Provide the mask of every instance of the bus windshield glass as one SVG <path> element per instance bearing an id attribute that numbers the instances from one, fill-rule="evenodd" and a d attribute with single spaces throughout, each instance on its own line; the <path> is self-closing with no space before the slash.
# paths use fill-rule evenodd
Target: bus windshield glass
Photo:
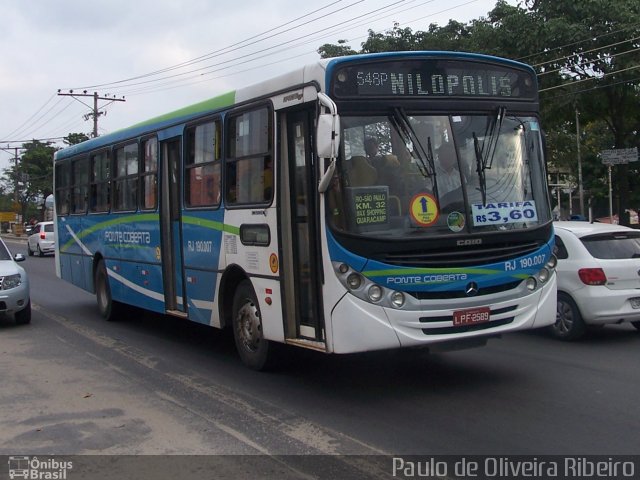
<path id="1" fill-rule="evenodd" d="M 343 116 L 341 154 L 328 199 L 328 216 L 333 229 L 346 233 L 372 237 L 397 238 L 459 235 L 504 230 L 528 229 L 549 222 L 547 193 L 544 187 L 544 164 L 539 124 L 535 117 L 514 115 L 501 108 L 489 114 L 475 115 L 414 115 L 397 108 L 385 116 Z"/>

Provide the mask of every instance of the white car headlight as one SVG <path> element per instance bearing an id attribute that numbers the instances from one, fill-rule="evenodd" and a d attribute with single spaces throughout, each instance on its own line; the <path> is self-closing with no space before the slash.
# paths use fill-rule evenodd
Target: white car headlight
<path id="1" fill-rule="evenodd" d="M 2 290 L 6 290 L 18 287 L 22 282 L 21 283 L 21 278 L 20 274 L 13 274 L 15 275 L 11 275 L 5 276 L 2 282 Z"/>

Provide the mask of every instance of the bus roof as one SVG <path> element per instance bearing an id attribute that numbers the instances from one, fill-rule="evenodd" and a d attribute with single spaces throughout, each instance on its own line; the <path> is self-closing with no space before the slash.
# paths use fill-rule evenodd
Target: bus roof
<path id="1" fill-rule="evenodd" d="M 445 51 L 404 51 L 400 52 L 386 52 L 321 59 L 316 62 L 286 73 L 249 86 L 225 93 L 203 101 L 144 121 L 114 132 L 57 151 L 54 159 L 59 160 L 141 136 L 169 127 L 194 120 L 199 117 L 240 104 L 251 99 L 263 97 L 288 87 L 294 88 L 309 82 L 316 82 L 323 90 L 328 76 L 339 65 L 356 61 L 378 60 L 402 57 L 423 57 L 486 61 L 503 64 L 508 67 L 525 69 L 535 74 L 534 69 L 523 63 L 507 59 L 481 54 Z"/>

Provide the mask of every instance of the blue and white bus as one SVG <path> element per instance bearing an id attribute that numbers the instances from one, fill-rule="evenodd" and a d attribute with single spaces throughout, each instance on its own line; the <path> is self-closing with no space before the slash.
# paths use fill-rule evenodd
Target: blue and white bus
<path id="1" fill-rule="evenodd" d="M 446 52 L 398 52 L 325 59 L 291 72 L 57 152 L 55 157 L 56 255 L 58 276 L 96 295 L 99 311 L 107 319 L 117 318 L 127 304 L 220 328 L 231 327 L 241 359 L 255 370 L 267 366 L 274 344 L 283 343 L 334 354 L 414 347 L 445 350 L 485 344 L 487 339 L 507 332 L 545 326 L 555 322 L 556 298 L 555 257 L 535 72 L 521 63 L 482 55 Z"/>

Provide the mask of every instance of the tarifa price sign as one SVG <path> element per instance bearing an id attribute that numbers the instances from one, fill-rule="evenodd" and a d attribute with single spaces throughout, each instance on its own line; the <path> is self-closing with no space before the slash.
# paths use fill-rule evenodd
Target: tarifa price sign
<path id="1" fill-rule="evenodd" d="M 505 202 L 482 204 L 472 204 L 472 216 L 474 226 L 496 225 L 516 223 L 536 222 L 538 219 L 534 200 L 519 202 Z"/>

